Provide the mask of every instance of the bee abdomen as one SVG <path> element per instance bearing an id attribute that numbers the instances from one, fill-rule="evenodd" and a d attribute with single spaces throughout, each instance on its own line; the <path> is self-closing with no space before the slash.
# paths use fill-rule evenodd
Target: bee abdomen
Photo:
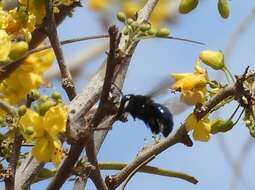
<path id="1" fill-rule="evenodd" d="M 168 109 L 168 108 L 160 104 L 155 103 L 153 104 L 154 108 L 154 113 L 156 118 L 156 122 L 160 132 L 166 137 L 170 134 L 173 128 L 174 123 L 173 122 L 173 118 L 171 113 Z"/>

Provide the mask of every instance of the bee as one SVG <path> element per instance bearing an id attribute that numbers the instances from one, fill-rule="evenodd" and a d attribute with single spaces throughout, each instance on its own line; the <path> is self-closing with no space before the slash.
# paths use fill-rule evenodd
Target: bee
<path id="1" fill-rule="evenodd" d="M 171 101 L 167 101 L 165 105 L 157 103 L 151 98 L 160 95 L 158 94 L 162 94 L 167 90 L 170 83 L 169 78 L 166 80 L 162 80 L 160 85 L 157 85 L 157 88 L 153 90 L 153 91 L 146 95 L 137 95 L 131 94 L 123 95 L 119 88 L 118 90 L 121 92 L 122 96 L 116 118 L 120 117 L 123 113 L 128 113 L 132 116 L 134 120 L 137 118 L 143 121 L 150 129 L 152 133 L 157 134 L 161 133 L 165 138 L 172 132 L 174 124 L 172 111 L 167 107 L 175 107 L 173 110 L 174 114 L 180 113 L 187 108 L 184 105 L 179 106 Z"/>
<path id="2" fill-rule="evenodd" d="M 128 113 L 135 119 L 137 118 L 141 120 L 151 129 L 152 133 L 157 134 L 162 133 L 164 137 L 166 137 L 171 133 L 174 124 L 172 115 L 168 108 L 161 104 L 156 103 L 148 96 L 129 94 L 122 97 L 117 115 L 118 116 L 119 116 L 126 112 Z"/>

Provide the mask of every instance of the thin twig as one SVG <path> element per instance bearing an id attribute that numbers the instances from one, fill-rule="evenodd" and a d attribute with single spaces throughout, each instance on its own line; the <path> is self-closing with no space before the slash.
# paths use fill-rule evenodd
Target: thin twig
<path id="1" fill-rule="evenodd" d="M 144 166 L 148 163 L 155 158 L 155 155 L 152 156 L 139 165 L 134 169 L 123 183 L 122 188 L 121 186 L 121 190 L 124 190 L 126 186 L 133 176 Z"/>
<path id="2" fill-rule="evenodd" d="M 86 154 L 88 158 L 89 163 L 93 165 L 96 168 L 90 172 L 89 176 L 95 185 L 98 190 L 106 190 L 108 189 L 101 175 L 100 168 L 99 170 L 98 162 L 96 156 L 97 155 L 94 142 L 94 136 L 92 136 L 88 144 L 87 145 L 86 150 Z"/>
<path id="3" fill-rule="evenodd" d="M 188 182 L 195 184 L 199 183 L 198 182 L 198 181 L 195 177 L 191 176 L 188 174 L 181 172 L 174 171 L 170 170 L 163 169 L 156 167 L 144 165 L 137 171 L 139 172 L 151 174 L 156 175 L 169 177 L 173 177 L 185 180 Z M 109 162 L 99 162 L 99 168 L 102 170 L 121 170 L 127 166 L 129 164 L 127 163 Z"/>
<path id="4" fill-rule="evenodd" d="M 78 54 L 73 56 L 67 60 L 68 64 L 70 68 L 70 72 L 71 72 L 73 77 L 77 76 L 81 71 L 81 67 L 86 64 L 89 63 L 100 55 L 106 51 L 109 46 L 108 40 L 106 43 L 101 43 L 101 42 L 84 49 L 80 50 L 80 51 Z M 51 81 L 49 80 L 55 79 L 60 77 L 60 74 L 58 70 L 53 68 L 50 69 L 50 70 L 46 72 L 44 76 L 45 76 L 46 80 Z M 87 79 L 91 78 L 90 75 L 85 72 L 83 78 Z"/>
<path id="5" fill-rule="evenodd" d="M 52 48 L 52 45 L 44 45 L 46 46 L 39 47 L 32 49 L 31 49 L 23 54 L 20 58 L 10 63 L 0 66 L 0 82 L 6 78 L 21 65 L 26 58 L 30 55 L 37 52 Z M 88 40 L 104 38 L 108 38 L 110 36 L 106 35 L 94 35 L 96 36 L 91 36 L 76 38 L 60 41 L 61 46 L 62 45 L 64 45 L 76 42 L 84 41 Z"/>
<path id="6" fill-rule="evenodd" d="M 70 71 L 65 63 L 63 52 L 61 48 L 61 45 L 58 38 L 56 27 L 55 19 L 53 11 L 53 5 L 52 0 L 45 0 L 46 16 L 46 30 L 52 47 L 56 56 L 59 67 L 61 73 L 62 79 L 62 85 L 66 92 L 70 100 L 72 100 L 76 95 L 75 88 Z"/>

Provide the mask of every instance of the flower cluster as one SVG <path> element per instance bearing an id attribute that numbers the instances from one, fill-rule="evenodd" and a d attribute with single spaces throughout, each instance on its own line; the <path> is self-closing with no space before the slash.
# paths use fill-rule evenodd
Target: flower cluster
<path id="1" fill-rule="evenodd" d="M 61 141 L 59 139 L 59 135 L 65 132 L 66 128 L 67 114 L 67 108 L 61 103 L 56 103 L 48 98 L 42 98 L 39 102 L 37 106 L 37 110 L 44 110 L 40 113 L 31 109 L 26 109 L 24 115 L 20 118 L 19 125 L 21 131 L 27 142 L 31 142 L 35 144 L 32 149 L 32 153 L 35 158 L 40 162 L 45 162 L 52 161 L 57 167 L 63 158 L 64 154 Z"/>
<path id="2" fill-rule="evenodd" d="M 192 73 L 172 73 L 172 77 L 174 78 L 174 82 L 170 89 L 175 91 L 179 91 L 181 94 L 181 101 L 189 105 L 195 105 L 196 109 L 200 109 L 205 102 L 217 94 L 217 92 L 224 87 L 215 81 L 210 81 L 206 69 L 202 68 L 201 65 L 203 63 L 208 66 L 215 70 L 221 70 L 225 72 L 227 78 L 231 78 L 230 73 L 227 69 L 224 62 L 224 54 L 220 51 L 204 50 L 199 54 L 199 59 L 196 63 L 195 67 L 195 71 Z M 207 142 L 210 138 L 210 134 L 215 134 L 221 132 L 225 132 L 233 128 L 236 123 L 232 123 L 232 117 L 236 114 L 236 110 L 228 120 L 217 119 L 211 120 L 208 118 L 210 113 L 218 109 L 223 105 L 229 101 L 224 99 L 221 104 L 217 105 L 214 109 L 201 118 L 198 119 L 196 112 L 190 114 L 186 119 L 184 123 L 187 131 L 193 131 L 193 137 L 195 140 Z"/>
<path id="3" fill-rule="evenodd" d="M 42 75 L 52 64 L 54 59 L 54 55 L 52 51 L 50 50 L 45 50 L 31 55 L 23 61 L 23 62 L 20 67 L 15 70 L 9 77 L 0 83 L 0 93 L 4 100 L 9 103 L 13 105 L 15 105 L 26 98 L 27 95 L 31 90 L 39 88 L 44 82 Z"/>
<path id="4" fill-rule="evenodd" d="M 198 103 L 204 103 L 206 99 L 206 95 L 207 91 L 206 86 L 209 82 L 208 78 L 207 71 L 200 66 L 200 62 L 197 62 L 194 73 L 172 73 L 172 77 L 174 78 L 175 82 L 172 86 L 171 89 L 182 92 L 181 93 L 181 101 L 189 105 L 194 105 Z"/>

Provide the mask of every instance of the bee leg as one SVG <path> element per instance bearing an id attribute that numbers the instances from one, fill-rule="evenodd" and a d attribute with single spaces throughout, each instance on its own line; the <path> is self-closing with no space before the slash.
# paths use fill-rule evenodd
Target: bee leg
<path id="1" fill-rule="evenodd" d="M 158 135 L 153 135 L 152 137 L 154 141 L 153 145 L 154 144 L 158 144 L 159 143 L 161 139 L 161 135 L 160 134 Z"/>

